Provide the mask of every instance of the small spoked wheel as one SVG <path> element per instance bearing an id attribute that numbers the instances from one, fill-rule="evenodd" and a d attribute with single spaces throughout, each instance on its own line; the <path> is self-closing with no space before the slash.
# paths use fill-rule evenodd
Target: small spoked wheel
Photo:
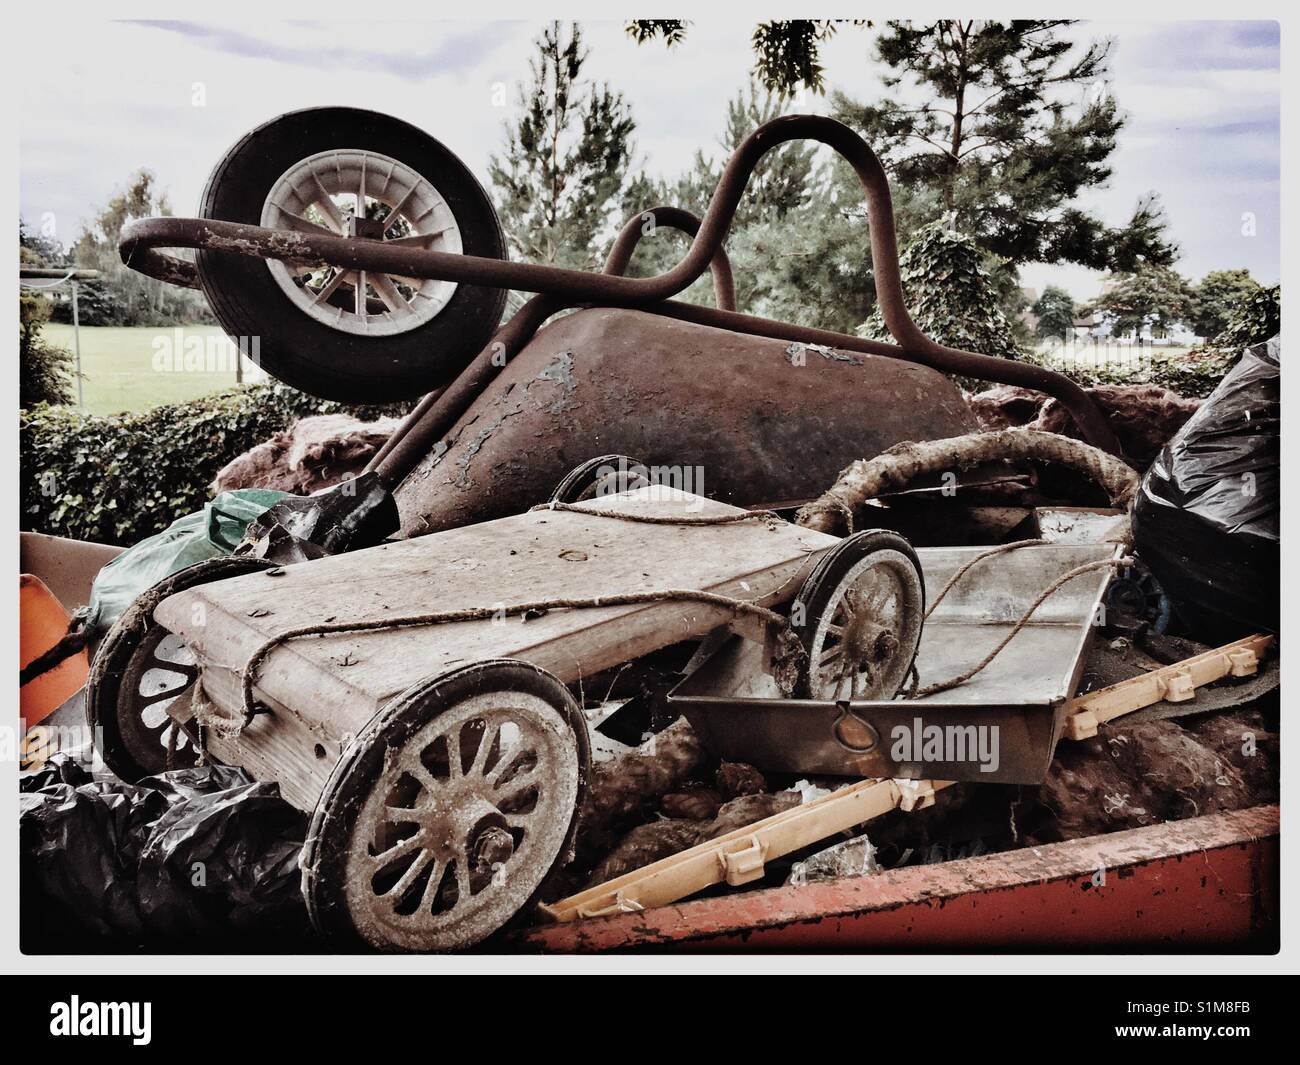
<path id="1" fill-rule="evenodd" d="M 588 737 L 580 709 L 566 687 L 545 671 L 514 659 L 478 663 L 414 686 L 383 709 L 352 743 L 332 773 L 316 809 L 303 858 L 303 890 L 314 926 L 335 941 L 391 950 L 439 951 L 471 946 L 498 930 L 532 901 L 551 873 L 569 859 L 589 767 Z"/>
<path id="2" fill-rule="evenodd" d="M 843 540 L 823 556 L 806 581 L 792 608 L 792 618 L 808 657 L 797 690 L 802 697 L 830 700 L 890 700 L 901 690 L 912 667 L 921 636 L 925 601 L 924 582 L 916 553 L 904 538 L 887 530 L 865 530 Z"/>
<path id="3" fill-rule="evenodd" d="M 177 636 L 153 619 L 154 608 L 169 596 L 197 586 L 272 567 L 272 563 L 242 556 L 213 559 L 193 565 L 159 582 L 135 600 L 109 630 L 99 648 L 85 690 L 86 715 L 100 756 L 115 774 L 130 783 L 172 768 L 189 767 L 197 762 L 197 734 L 195 724 L 177 725 L 167 711 L 178 698 L 187 697 L 198 677 L 198 662 L 192 650 Z"/>
<path id="4" fill-rule="evenodd" d="M 624 455 L 610 454 L 590 459 L 571 470 L 560 482 L 552 494 L 550 502 L 573 503 L 649 486 L 652 482 L 649 468 L 643 463 Z"/>
<path id="5" fill-rule="evenodd" d="M 331 400 L 378 402 L 414 398 L 450 381 L 489 341 L 504 309 L 505 290 L 340 267 L 251 257 L 208 248 L 195 256 L 200 284 L 222 327 L 231 337 L 257 341 L 256 358 L 267 371 L 291 385 Z M 413 249 L 500 259 L 506 255 L 504 238 L 492 203 L 470 171 L 445 146 L 421 130 L 386 115 L 346 108 L 314 108 L 285 114 L 246 134 L 216 166 L 203 193 L 200 212 L 203 217 L 304 233 L 349 237 Z"/>

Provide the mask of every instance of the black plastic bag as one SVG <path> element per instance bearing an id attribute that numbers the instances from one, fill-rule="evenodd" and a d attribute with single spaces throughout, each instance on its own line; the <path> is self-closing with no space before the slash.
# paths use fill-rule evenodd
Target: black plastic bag
<path id="1" fill-rule="evenodd" d="M 133 785 L 116 780 L 97 780 L 67 754 L 58 754 L 39 772 L 20 777 L 20 826 L 23 950 L 93 949 L 128 942 L 176 947 L 178 941 L 211 938 L 209 949 L 226 949 L 252 936 L 262 945 L 307 936 L 309 927 L 300 894 L 298 860 L 306 828 L 306 817 L 280 798 L 276 784 L 252 781 L 240 768 L 202 766 L 160 774 Z"/>
<path id="2" fill-rule="evenodd" d="M 1238 363 L 1162 451 L 1144 477 L 1132 515 L 1135 549 L 1155 574 L 1190 632 L 1204 642 L 1223 643 L 1260 630 L 1277 631 L 1280 609 L 1280 337 L 1246 349 Z"/>

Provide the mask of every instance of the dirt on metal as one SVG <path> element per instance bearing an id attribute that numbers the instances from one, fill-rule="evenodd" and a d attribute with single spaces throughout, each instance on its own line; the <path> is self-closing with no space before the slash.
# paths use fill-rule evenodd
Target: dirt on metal
<path id="1" fill-rule="evenodd" d="M 660 483 L 736 505 L 759 505 L 815 497 L 851 461 L 906 440 L 954 437 L 973 432 L 978 425 L 953 383 L 932 368 L 867 354 L 854 362 L 809 355 L 791 362 L 787 343 L 662 318 L 639 311 L 594 308 L 577 312 L 545 326 L 499 373 L 447 435 L 447 448 L 426 453 L 395 493 L 405 535 L 412 536 L 516 513 L 542 501 L 569 470 L 598 453 L 629 454 L 650 468 Z"/>

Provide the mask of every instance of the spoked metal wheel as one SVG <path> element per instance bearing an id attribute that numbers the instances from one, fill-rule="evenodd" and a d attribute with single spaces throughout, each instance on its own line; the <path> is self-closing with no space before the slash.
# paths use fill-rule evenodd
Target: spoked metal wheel
<path id="1" fill-rule="evenodd" d="M 610 454 L 590 459 L 571 470 L 558 484 L 551 497 L 550 502 L 572 503 L 649 486 L 651 481 L 649 468 L 643 463 L 624 455 Z"/>
<path id="2" fill-rule="evenodd" d="M 302 160 L 288 170 L 272 188 L 262 209 L 261 226 L 335 235 L 366 237 L 397 245 L 459 254 L 462 250 L 460 228 L 443 195 L 424 177 L 398 160 L 379 152 L 355 149 L 318 152 Z M 457 287 L 455 282 L 400 277 L 373 271 L 348 270 L 338 267 L 313 268 L 269 259 L 270 270 L 283 291 L 302 311 L 337 330 L 365 336 L 389 336 L 415 329 L 437 316 L 448 304 Z"/>
<path id="3" fill-rule="evenodd" d="M 924 611 L 924 585 L 917 555 L 904 538 L 886 530 L 869 530 L 850 536 L 824 555 L 803 586 L 793 609 L 801 612 L 802 625 L 795 625 L 809 658 L 799 686 L 801 696 L 831 700 L 889 700 L 895 696 L 907 679 L 920 641 Z"/>
<path id="4" fill-rule="evenodd" d="M 553 870 L 568 860 L 589 767 L 586 725 L 574 698 L 556 678 L 524 662 L 504 660 L 479 663 L 418 685 L 390 703 L 361 733 L 336 767 L 317 806 L 303 859 L 303 889 L 314 924 L 324 934 L 381 949 L 436 951 L 469 946 L 492 934 L 528 905 Z"/>
<path id="5" fill-rule="evenodd" d="M 172 752 L 172 764 L 177 767 L 192 765 L 196 756 L 193 730 L 176 724 L 168 714 L 169 708 L 182 693 L 188 692 L 198 675 L 197 657 L 180 638 L 157 625 L 149 627 L 136 652 L 131 656 L 121 682 L 118 722 L 122 744 L 138 764 L 149 769 L 161 753 L 165 767 L 168 750 Z"/>
<path id="6" fill-rule="evenodd" d="M 176 726 L 167 711 L 178 698 L 188 697 L 199 671 L 196 657 L 190 648 L 177 636 L 152 619 L 153 609 L 167 597 L 190 588 L 271 567 L 272 563 L 246 557 L 228 557 L 204 561 L 168 577 L 140 596 L 112 626 L 99 648 L 86 687 L 86 714 L 98 751 L 108 767 L 118 776 L 130 782 L 168 770 L 194 765 L 197 760 L 197 733 L 194 725 Z"/>

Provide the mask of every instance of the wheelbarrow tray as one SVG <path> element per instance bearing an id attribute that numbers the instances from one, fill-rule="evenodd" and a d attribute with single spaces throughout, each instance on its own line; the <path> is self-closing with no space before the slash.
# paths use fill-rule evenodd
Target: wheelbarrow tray
<path id="1" fill-rule="evenodd" d="M 771 606 L 794 597 L 806 572 L 836 538 L 779 521 L 751 520 L 718 525 L 650 524 L 570 511 L 541 510 L 203 585 L 166 598 L 155 610 L 156 619 L 183 639 L 198 657 L 204 694 L 227 716 L 240 717 L 242 672 L 256 649 L 283 631 L 326 621 L 362 621 L 544 600 L 670 589 L 706 590 Z M 673 643 L 698 636 L 738 619 L 725 607 L 680 600 L 580 609 L 554 609 L 543 614 L 298 638 L 277 646 L 259 668 L 254 696 L 267 707 L 234 740 L 209 733 L 208 748 L 221 761 L 242 766 L 259 779 L 277 779 L 288 802 L 309 811 L 348 741 L 393 697 L 421 681 L 477 661 L 505 658 L 525 659 L 570 684 Z M 584 503 L 592 512 L 617 511 L 656 516 L 724 516 L 745 513 L 737 508 L 665 487 L 649 487 Z"/>
<path id="2" fill-rule="evenodd" d="M 713 754 L 773 772 L 1034 784 L 1044 780 L 1063 724 L 1065 702 L 1074 694 L 1110 573 L 1102 569 L 1072 579 L 1050 596 L 993 662 L 964 685 L 913 701 L 784 699 L 763 667 L 762 647 L 733 637 L 671 692 L 670 702 L 684 713 Z M 999 644 L 1034 600 L 1056 577 L 1079 565 L 1117 556 L 1117 544 L 1093 544 L 1027 546 L 992 558 L 969 571 L 926 621 L 916 660 L 921 686 L 961 675 Z M 930 603 L 960 566 L 987 547 L 918 549 Z M 944 757 L 901 757 L 926 753 L 927 740 L 937 735 L 949 741 L 930 750 Z M 844 738 L 846 720 L 851 746 L 870 750 L 850 750 L 835 738 L 837 722 Z M 982 730 L 990 757 L 980 757 L 979 736 L 969 725 Z"/>

